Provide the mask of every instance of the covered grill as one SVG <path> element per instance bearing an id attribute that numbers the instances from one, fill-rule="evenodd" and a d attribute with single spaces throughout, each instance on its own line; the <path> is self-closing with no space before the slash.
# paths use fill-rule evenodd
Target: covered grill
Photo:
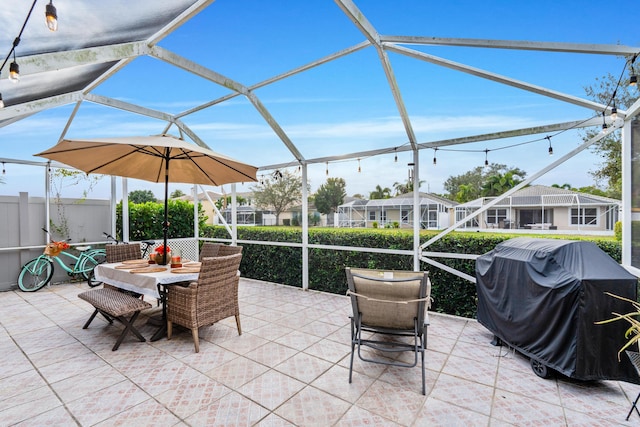
<path id="1" fill-rule="evenodd" d="M 605 291 L 636 301 L 637 293 L 637 278 L 621 267 L 617 262 L 591 242 L 527 238 L 514 238 L 499 244 L 496 248 L 477 259 L 476 270 L 478 303 L 477 320 L 503 342 L 531 358 L 533 370 L 540 376 L 547 377 L 549 368 L 569 377 L 584 380 L 618 380 L 640 383 L 638 376 L 628 359 L 624 356 L 618 363 L 618 350 L 625 344 L 625 332 L 629 325 L 622 320 L 599 326 L 594 322 L 611 318 L 612 312 L 626 313 L 634 309 L 630 304 L 607 295 Z"/>

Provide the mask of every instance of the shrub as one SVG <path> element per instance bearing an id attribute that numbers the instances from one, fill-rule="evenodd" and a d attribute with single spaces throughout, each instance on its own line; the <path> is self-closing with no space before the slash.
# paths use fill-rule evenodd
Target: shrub
<path id="1" fill-rule="evenodd" d="M 614 225 L 614 233 L 616 240 L 621 241 L 622 239 L 622 225 L 621 221 L 617 221 Z"/>
<path id="2" fill-rule="evenodd" d="M 400 270 L 413 270 L 413 255 L 394 255 L 346 250 L 336 250 L 309 248 L 309 289 L 345 295 L 347 286 L 344 270 L 345 266 Z M 243 255 L 241 270 L 244 277 L 301 287 L 302 281 L 302 248 L 242 243 Z M 413 251 L 413 235 L 411 230 L 399 229 L 356 229 L 314 228 L 309 231 L 309 243 L 317 245 L 393 249 Z M 419 268 L 429 272 L 432 283 L 433 311 L 474 318 L 476 313 L 476 289 L 473 283 L 423 262 Z M 429 247 L 429 251 L 465 254 L 482 254 L 492 250 L 498 243 L 516 236 L 507 234 L 453 232 Z M 300 228 L 266 227 L 238 227 L 238 240 L 245 240 L 302 243 L 302 234 Z M 475 260 L 443 258 L 439 262 L 475 277 Z M 593 238 L 594 243 L 620 263 L 621 257 L 621 243 L 610 239 Z M 219 226 L 204 226 L 203 237 L 212 238 L 228 238 L 227 230 Z M 425 242 L 438 232 L 425 230 L 420 232 L 420 241 Z"/>

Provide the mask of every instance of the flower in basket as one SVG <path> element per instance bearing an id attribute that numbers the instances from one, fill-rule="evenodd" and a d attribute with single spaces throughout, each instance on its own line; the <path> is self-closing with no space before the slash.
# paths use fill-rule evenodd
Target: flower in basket
<path id="1" fill-rule="evenodd" d="M 165 247 L 164 245 L 160 245 L 154 250 L 158 253 L 161 254 L 165 253 Z M 166 251 L 168 254 L 171 250 L 169 246 L 166 246 Z"/>
<path id="2" fill-rule="evenodd" d="M 58 241 L 60 242 L 54 242 L 54 243 L 60 250 L 64 250 L 69 248 L 70 246 L 67 242 L 63 241 Z"/>

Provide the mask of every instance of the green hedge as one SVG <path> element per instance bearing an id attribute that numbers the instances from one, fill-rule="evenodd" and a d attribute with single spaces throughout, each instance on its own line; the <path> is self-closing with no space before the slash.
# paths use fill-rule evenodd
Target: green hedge
<path id="1" fill-rule="evenodd" d="M 164 208 L 164 204 L 156 202 L 149 202 L 137 204 L 129 201 L 128 205 L 129 217 L 130 239 L 135 241 L 150 240 L 158 240 L 163 236 Z M 178 238 L 193 237 L 194 233 L 194 218 L 193 203 L 189 201 L 177 200 L 168 200 L 168 220 L 169 224 L 168 233 L 168 238 Z M 118 239 L 122 239 L 122 202 L 118 202 L 116 209 L 116 231 Z M 206 217 L 203 212 L 201 204 L 198 205 L 199 225 L 200 230 L 205 226 Z"/>
<path id="2" fill-rule="evenodd" d="M 342 250 L 309 249 L 309 288 L 332 293 L 346 294 L 347 285 L 344 270 L 346 266 L 355 267 L 406 270 L 413 270 L 413 257 Z M 241 270 L 244 277 L 301 287 L 302 279 L 302 248 L 243 243 L 243 258 Z M 411 230 L 395 229 L 336 229 L 314 228 L 309 230 L 309 244 L 408 250 L 413 250 L 413 235 Z M 433 311 L 474 318 L 476 313 L 476 289 L 473 283 L 422 262 L 421 269 L 429 271 L 432 284 Z M 499 242 L 522 235 L 454 232 L 449 234 L 429 247 L 428 251 L 474 254 L 482 254 L 492 250 Z M 238 227 L 238 240 L 245 240 L 302 243 L 301 228 L 288 227 Z M 588 238 L 617 261 L 621 261 L 621 244 L 612 238 L 595 238 Z M 475 261 L 454 259 L 437 258 L 436 261 L 475 277 Z M 228 234 L 223 226 L 206 226 L 202 229 L 202 237 L 228 239 Z M 422 244 L 438 233 L 424 230 L 419 236 Z M 574 235 L 557 237 L 577 239 Z"/>

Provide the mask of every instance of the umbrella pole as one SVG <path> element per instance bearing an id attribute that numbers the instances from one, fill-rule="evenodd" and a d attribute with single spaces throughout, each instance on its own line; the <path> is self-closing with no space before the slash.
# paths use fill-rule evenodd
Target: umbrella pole
<path id="1" fill-rule="evenodd" d="M 165 184 L 164 207 L 164 211 L 163 234 L 163 243 L 164 247 L 163 256 L 163 265 L 167 265 L 167 252 L 168 230 L 169 225 L 168 220 L 168 194 L 169 172 L 169 161 L 170 157 L 169 154 L 170 150 L 168 147 L 166 151 L 165 164 Z"/>

